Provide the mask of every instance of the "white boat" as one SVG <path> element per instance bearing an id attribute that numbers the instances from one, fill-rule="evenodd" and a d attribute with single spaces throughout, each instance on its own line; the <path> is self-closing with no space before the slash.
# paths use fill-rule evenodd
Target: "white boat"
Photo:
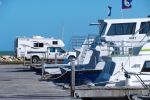
<path id="1" fill-rule="evenodd" d="M 90 66 L 90 71 L 94 71 L 96 67 L 99 70 L 96 76 L 96 77 L 93 74 L 89 73 L 91 76 L 93 75 L 94 77 L 91 77 L 91 79 L 86 79 L 91 82 L 95 85 L 112 86 L 126 86 L 124 85 L 133 86 L 139 86 L 143 85 L 150 84 L 150 43 L 149 39 L 150 23 L 150 18 L 140 18 L 136 19 L 117 19 L 99 20 L 99 23 L 95 24 L 100 26 L 99 36 L 95 38 L 94 43 L 95 44 L 93 52 L 100 51 L 99 58 L 97 65 Z M 91 58 L 90 53 L 86 51 L 85 55 L 88 55 L 84 58 L 94 61 L 94 58 Z M 85 70 L 88 65 L 86 67 L 85 65 L 83 69 L 81 66 L 80 70 L 83 73 L 88 70 Z"/>
<path id="2" fill-rule="evenodd" d="M 99 24 L 101 27 L 100 33 L 101 35 L 101 48 L 105 46 L 105 49 L 100 49 L 105 53 L 101 53 L 101 59 L 106 58 L 104 68 L 100 75 L 96 79 L 94 82 L 95 85 L 116 86 L 126 86 L 124 85 L 133 86 L 137 86 L 146 85 L 150 84 L 150 42 L 149 38 L 150 26 L 150 18 L 139 18 L 137 19 L 117 19 L 101 20 Z"/>
<path id="3" fill-rule="evenodd" d="M 106 56 L 102 56 L 102 59 L 106 58 L 105 59 L 105 64 L 103 69 L 100 75 L 96 78 L 95 83 L 97 85 L 102 85 L 98 83 L 102 83 L 106 82 L 105 86 L 123 86 L 127 85 L 132 86 L 139 86 L 143 84 L 143 83 L 148 85 L 149 83 L 150 85 L 150 50 L 147 49 L 150 48 L 150 43 L 148 40 L 146 43 L 141 46 L 138 47 L 138 53 L 136 50 L 133 49 L 137 49 L 137 47 L 132 47 L 132 50 L 125 51 L 121 53 L 119 51 L 117 54 L 116 50 L 114 54 L 112 50 L 110 54 L 111 55 Z M 116 46 L 115 47 L 112 46 L 114 49 Z M 134 53 L 135 52 L 137 53 Z"/>

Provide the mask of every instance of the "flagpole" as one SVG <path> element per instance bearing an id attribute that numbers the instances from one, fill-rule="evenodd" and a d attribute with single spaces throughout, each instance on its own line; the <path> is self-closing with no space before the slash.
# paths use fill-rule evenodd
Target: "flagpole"
<path id="1" fill-rule="evenodd" d="M 128 9 L 132 7 L 131 2 L 133 1 L 131 0 L 122 0 L 122 4 L 121 15 L 122 19 L 124 17 L 123 10 L 124 9 Z"/>
<path id="2" fill-rule="evenodd" d="M 121 17 L 123 20 L 124 16 L 123 9 L 121 9 Z"/>

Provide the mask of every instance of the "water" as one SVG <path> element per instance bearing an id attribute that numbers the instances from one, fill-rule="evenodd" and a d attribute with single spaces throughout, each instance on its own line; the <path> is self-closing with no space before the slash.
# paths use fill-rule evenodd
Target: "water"
<path id="1" fill-rule="evenodd" d="M 15 52 L 13 51 L 0 51 L 0 56 L 6 55 L 10 55 L 11 56 L 15 55 Z"/>

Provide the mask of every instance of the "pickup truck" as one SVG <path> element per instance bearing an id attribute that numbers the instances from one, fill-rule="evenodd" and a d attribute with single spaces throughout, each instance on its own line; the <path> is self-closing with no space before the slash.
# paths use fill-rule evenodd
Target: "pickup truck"
<path id="1" fill-rule="evenodd" d="M 75 59 L 76 57 L 76 52 L 68 52 L 63 49 L 64 48 L 58 47 L 49 47 L 48 46 L 47 51 L 29 51 L 27 52 L 26 59 L 32 59 L 32 63 L 36 64 L 37 63 L 42 59 L 53 60 L 58 59 L 56 60 L 70 59 L 68 60 L 72 59 Z"/>

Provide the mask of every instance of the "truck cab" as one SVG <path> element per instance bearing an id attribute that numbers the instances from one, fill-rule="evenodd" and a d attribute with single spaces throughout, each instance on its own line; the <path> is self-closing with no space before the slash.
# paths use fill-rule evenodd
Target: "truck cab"
<path id="1" fill-rule="evenodd" d="M 76 57 L 76 53 L 74 52 L 68 52 L 63 49 L 64 48 L 58 47 L 48 47 L 47 50 L 48 50 L 47 53 L 47 58 L 50 59 L 68 59 L 75 58 Z"/>
<path id="2" fill-rule="evenodd" d="M 70 59 L 75 59 L 76 57 L 76 52 L 68 52 L 63 49 L 64 48 L 58 47 L 47 47 L 47 51 L 43 52 L 39 52 L 35 53 L 37 52 L 31 53 L 30 53 L 26 56 L 29 58 L 33 57 L 32 58 L 32 63 L 36 64 L 37 63 L 42 59 L 47 59 L 45 60 L 53 61 L 57 60 L 61 61 L 65 59 L 72 60 Z M 50 62 L 53 63 L 55 62 Z"/>

